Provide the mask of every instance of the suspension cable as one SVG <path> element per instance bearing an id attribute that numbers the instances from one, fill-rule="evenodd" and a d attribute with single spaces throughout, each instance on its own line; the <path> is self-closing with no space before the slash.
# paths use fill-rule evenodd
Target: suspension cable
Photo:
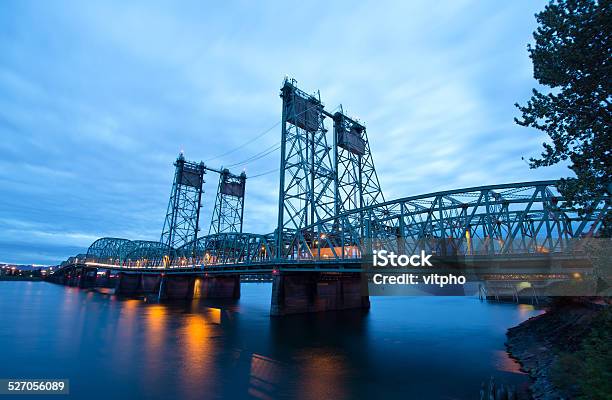
<path id="1" fill-rule="evenodd" d="M 254 155 L 242 161 L 235 163 L 227 165 L 226 167 L 233 167 L 247 164 L 265 157 L 271 154 L 280 149 L 280 143 L 277 143 L 273 145 Z"/>
<path id="2" fill-rule="evenodd" d="M 271 170 L 261 173 L 251 176 L 248 177 L 248 179 L 252 179 L 256 178 L 273 173 L 279 171 L 279 168 L 277 168 L 272 170 Z"/>
<path id="3" fill-rule="evenodd" d="M 282 121 L 278 121 L 273 125 L 256 136 L 244 143 L 228 151 L 211 158 L 204 160 L 206 162 L 220 158 L 233 153 L 256 141 L 258 139 L 262 137 L 271 131 L 282 123 Z M 315 104 L 295 115 L 298 116 L 304 114 L 308 111 L 321 105 L 319 104 Z M 243 161 L 235 163 L 229 165 L 227 167 L 242 164 L 246 161 Z M 328 115 L 339 109 L 342 105 L 338 105 L 331 113 L 325 113 Z M 278 143 L 270 147 L 278 145 Z"/>
<path id="4" fill-rule="evenodd" d="M 253 143 L 255 141 L 271 131 L 279 125 L 280 125 L 282 121 L 279 121 L 269 128 L 264 131 L 253 138 L 233 149 L 226 152 L 205 160 L 204 162 L 206 162 L 220 158 L 233 153 L 243 148 L 249 144 Z"/>

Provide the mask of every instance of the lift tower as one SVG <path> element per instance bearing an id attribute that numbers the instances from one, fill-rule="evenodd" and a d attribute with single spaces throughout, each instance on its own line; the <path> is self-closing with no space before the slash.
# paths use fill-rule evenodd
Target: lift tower
<path id="1" fill-rule="evenodd" d="M 334 126 L 334 155 L 336 176 L 335 189 L 335 214 L 338 215 L 344 212 L 384 202 L 384 198 L 375 168 L 368 140 L 365 126 L 358 122 L 348 117 L 341 111 L 333 114 Z M 357 226 L 363 225 L 363 215 L 353 217 L 350 225 Z"/>
<path id="2" fill-rule="evenodd" d="M 277 235 L 277 257 L 283 257 L 285 251 L 292 251 L 283 238 L 290 237 L 302 228 L 334 215 L 334 173 L 330 147 L 327 143 L 326 130 L 323 123 L 323 106 L 319 98 L 306 93 L 295 86 L 295 80 L 285 79 L 281 92 L 283 101 L 280 173 L 279 203 Z"/>
<path id="3" fill-rule="evenodd" d="M 231 174 L 228 169 L 214 170 L 206 167 L 206 169 L 218 172 L 220 176 L 215 205 L 209 230 L 209 234 L 226 233 L 242 233 L 246 176 L 245 171 L 238 175 Z"/>
<path id="4" fill-rule="evenodd" d="M 170 260 L 173 256 L 173 251 L 177 248 L 189 243 L 193 243 L 195 245 L 199 230 L 199 218 L 203 191 L 204 175 L 206 172 L 206 168 L 203 162 L 198 163 L 185 160 L 183 154 L 181 153 L 174 164 L 176 168 L 174 179 L 163 229 L 160 240 L 165 248 L 166 255 Z"/>

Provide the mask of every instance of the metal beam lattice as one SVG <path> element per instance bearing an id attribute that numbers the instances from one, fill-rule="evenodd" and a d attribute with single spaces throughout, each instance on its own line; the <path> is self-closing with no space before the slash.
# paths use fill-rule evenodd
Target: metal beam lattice
<path id="1" fill-rule="evenodd" d="M 345 212 L 384 202 L 384 198 L 374 165 L 365 126 L 348 117 L 341 112 L 336 112 L 333 117 L 334 121 L 334 155 L 336 176 L 335 187 L 335 215 L 339 215 Z M 353 214 L 351 224 L 363 231 L 364 223 L 362 214 Z"/>
<path id="2" fill-rule="evenodd" d="M 296 240 L 287 258 L 298 260 L 340 260 L 350 258 L 360 258 L 378 249 L 392 250 L 404 254 L 417 254 L 422 250 L 428 253 L 445 256 L 485 256 L 489 257 L 543 253 L 573 252 L 577 250 L 581 239 L 597 236 L 609 211 L 610 201 L 608 197 L 594 201 L 589 215 L 580 215 L 575 211 L 562 208 L 563 199 L 556 189 L 557 181 L 544 181 L 487 186 L 434 193 L 395 200 L 346 212 L 304 228 L 304 232 L 316 232 L 313 238 L 296 234 Z M 367 223 L 363 235 L 353 222 L 357 215 Z"/>
<path id="3" fill-rule="evenodd" d="M 216 199 L 209 231 L 209 235 L 221 233 L 242 233 L 246 177 L 245 173 L 238 175 L 231 174 L 226 168 L 220 172 L 219 182 Z"/>
<path id="4" fill-rule="evenodd" d="M 181 153 L 175 163 L 176 170 L 170 198 L 160 242 L 165 246 L 168 252 L 175 248 L 181 247 L 187 243 L 194 242 L 197 238 L 199 230 L 199 218 L 203 189 L 205 167 L 202 162 L 198 163 L 187 161 Z"/>
<path id="5" fill-rule="evenodd" d="M 331 156 L 331 147 L 327 144 L 326 131 L 323 121 L 323 106 L 319 98 L 305 93 L 295 86 L 295 81 L 286 79 L 281 90 L 281 96 L 283 100 L 280 177 L 277 246 L 279 257 L 283 257 L 283 250 L 286 244 L 282 242 L 285 232 L 294 232 L 303 227 L 334 215 L 334 204 L 335 200 L 334 187 L 335 174 Z"/>

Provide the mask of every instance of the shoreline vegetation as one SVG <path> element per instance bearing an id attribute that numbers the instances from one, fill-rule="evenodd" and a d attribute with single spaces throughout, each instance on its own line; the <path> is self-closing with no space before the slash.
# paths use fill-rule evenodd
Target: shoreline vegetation
<path id="1" fill-rule="evenodd" d="M 532 398 L 536 400 L 570 399 L 585 400 L 609 399 L 612 392 L 612 312 L 609 298 L 559 298 L 551 302 L 546 313 L 531 318 L 508 330 L 506 347 L 510 356 L 519 362 L 523 371 L 529 374 L 532 382 L 530 387 Z"/>

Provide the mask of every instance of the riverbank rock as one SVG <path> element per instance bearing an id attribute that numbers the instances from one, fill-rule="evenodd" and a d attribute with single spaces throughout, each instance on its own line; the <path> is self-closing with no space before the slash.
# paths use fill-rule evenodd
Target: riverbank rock
<path id="1" fill-rule="evenodd" d="M 508 340 L 506 344 L 509 355 L 519 362 L 523 371 L 528 373 L 534 382 L 530 387 L 533 399 L 540 400 L 548 400 L 571 399 L 576 389 L 569 381 L 562 389 L 557 383 L 559 377 L 553 375 L 561 357 L 575 352 L 580 349 L 584 339 L 591 333 L 593 321 L 608 305 L 586 300 L 567 300 L 562 303 L 556 303 L 545 313 L 528 320 L 515 327 L 509 329 L 507 333 Z"/>

